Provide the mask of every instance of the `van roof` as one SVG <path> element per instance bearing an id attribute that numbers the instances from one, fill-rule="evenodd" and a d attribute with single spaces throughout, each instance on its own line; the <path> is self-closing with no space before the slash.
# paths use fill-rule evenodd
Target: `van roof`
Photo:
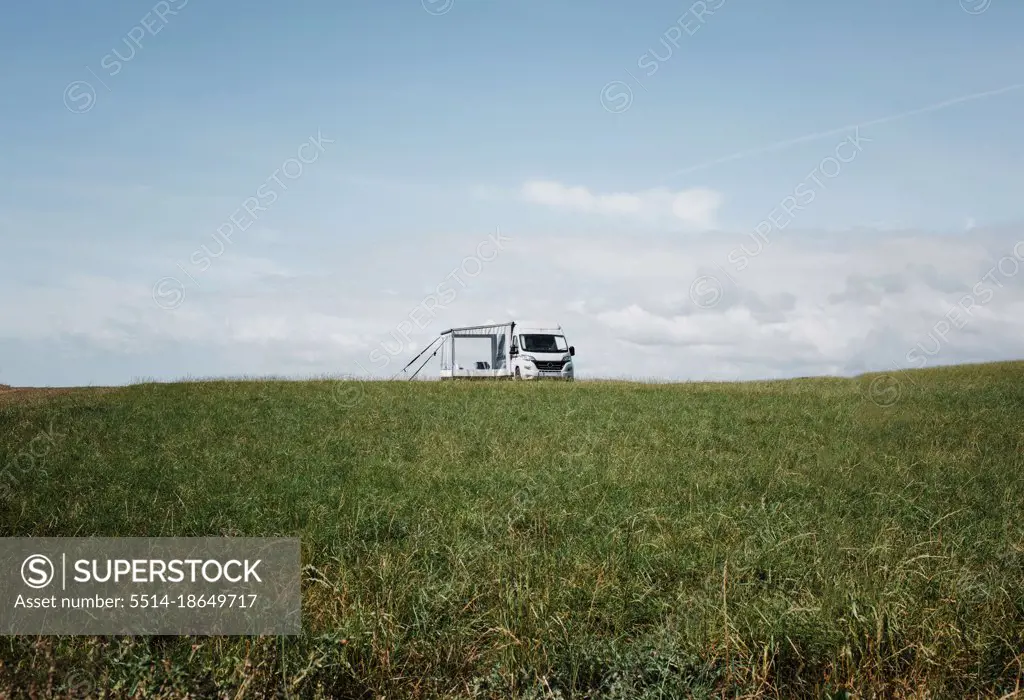
<path id="1" fill-rule="evenodd" d="M 560 331 L 562 330 L 561 326 L 557 323 L 553 322 L 533 321 L 523 321 L 515 323 L 517 330 Z"/>

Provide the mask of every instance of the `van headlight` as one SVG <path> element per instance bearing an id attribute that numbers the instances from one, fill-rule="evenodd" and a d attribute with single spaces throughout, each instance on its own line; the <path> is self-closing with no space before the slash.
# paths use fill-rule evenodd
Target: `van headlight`
<path id="1" fill-rule="evenodd" d="M 522 354 L 519 358 L 523 361 L 531 363 L 536 363 L 536 362 L 535 358 L 531 355 Z"/>
<path id="2" fill-rule="evenodd" d="M 566 354 L 562 359 L 563 364 L 564 363 L 571 363 L 572 361 L 572 356 L 568 354 Z"/>

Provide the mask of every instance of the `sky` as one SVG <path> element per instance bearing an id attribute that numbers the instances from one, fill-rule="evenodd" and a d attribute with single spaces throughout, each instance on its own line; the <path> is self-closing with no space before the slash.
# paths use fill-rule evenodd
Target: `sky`
<path id="1" fill-rule="evenodd" d="M 559 323 L 576 349 L 576 376 L 688 380 L 736 380 L 854 373 L 1024 357 L 1024 47 L 1024 4 L 1008 0 L 865 0 L 861 3 L 704 1 L 625 3 L 600 0 L 396 0 L 392 2 L 112 1 L 103 3 L 16 3 L 5 9 L 0 31 L 0 382 L 16 386 L 108 385 L 202 377 L 391 377 L 444 328 L 533 318 Z"/>

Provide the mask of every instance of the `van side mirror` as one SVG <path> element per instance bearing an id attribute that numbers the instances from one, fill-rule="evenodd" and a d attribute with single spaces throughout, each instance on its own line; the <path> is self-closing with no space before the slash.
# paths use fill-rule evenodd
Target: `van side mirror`
<path id="1" fill-rule="evenodd" d="M 569 348 L 569 352 L 570 356 L 574 356 L 575 354 L 575 350 L 574 346 L 570 346 Z"/>

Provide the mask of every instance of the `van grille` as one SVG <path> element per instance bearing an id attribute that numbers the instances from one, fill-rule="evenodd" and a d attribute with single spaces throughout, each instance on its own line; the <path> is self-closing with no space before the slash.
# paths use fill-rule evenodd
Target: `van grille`
<path id="1" fill-rule="evenodd" d="M 564 364 L 561 360 L 557 361 L 537 361 L 535 364 L 539 371 L 561 371 Z"/>

